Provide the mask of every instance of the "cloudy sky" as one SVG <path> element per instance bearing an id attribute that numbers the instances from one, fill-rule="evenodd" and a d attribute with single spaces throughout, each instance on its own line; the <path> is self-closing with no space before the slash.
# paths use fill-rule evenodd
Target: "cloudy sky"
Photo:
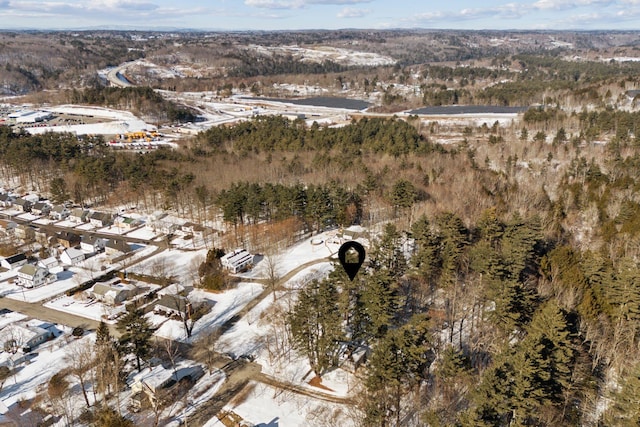
<path id="1" fill-rule="evenodd" d="M 398 28 L 485 29 L 640 29 L 640 0 L 461 0 L 439 1 L 409 0 L 0 0 L 0 29 L 79 29 L 99 27 L 152 29 L 183 28 L 210 30 L 248 30 L 366 28 L 375 29 Z"/>

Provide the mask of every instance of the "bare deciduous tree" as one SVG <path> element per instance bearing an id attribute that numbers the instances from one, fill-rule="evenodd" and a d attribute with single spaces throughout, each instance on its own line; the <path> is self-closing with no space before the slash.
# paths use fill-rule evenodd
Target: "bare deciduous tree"
<path id="1" fill-rule="evenodd" d="M 95 359 L 94 358 L 93 350 L 88 342 L 81 340 L 82 341 L 77 341 L 67 346 L 66 351 L 65 360 L 69 367 L 70 373 L 79 381 L 82 393 L 87 407 L 91 407 L 86 390 L 88 377 L 90 378 Z"/>

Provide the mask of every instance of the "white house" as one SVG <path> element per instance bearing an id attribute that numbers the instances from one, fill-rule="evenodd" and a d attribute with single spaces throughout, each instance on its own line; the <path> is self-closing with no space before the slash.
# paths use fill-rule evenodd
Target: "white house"
<path id="1" fill-rule="evenodd" d="M 29 352 L 35 347 L 54 337 L 54 334 L 48 330 L 38 326 L 30 325 L 26 322 L 15 322 L 3 328 L 0 332 L 0 343 L 3 348 L 11 348 L 20 349 L 24 352 Z"/>
<path id="2" fill-rule="evenodd" d="M 24 253 L 20 253 L 4 258 L 0 259 L 0 266 L 8 270 L 15 270 L 26 264 L 27 258 Z"/>
<path id="3" fill-rule="evenodd" d="M 38 262 L 38 265 L 43 267 L 47 269 L 49 273 L 57 275 L 59 273 L 63 272 L 64 268 L 56 257 L 49 257 Z"/>
<path id="4" fill-rule="evenodd" d="M 110 305 L 117 305 L 130 298 L 136 295 L 138 290 L 136 286 L 126 283 L 121 283 L 118 278 L 108 282 L 97 282 L 89 292 L 89 295 L 98 300 Z"/>
<path id="5" fill-rule="evenodd" d="M 76 208 L 72 209 L 69 215 L 69 219 L 74 222 L 78 223 L 82 223 L 86 222 L 89 214 L 89 211 L 85 210 L 81 208 Z"/>
<path id="6" fill-rule="evenodd" d="M 31 209 L 31 212 L 36 215 L 48 215 L 51 210 L 51 206 L 44 202 L 43 202 L 37 201 L 39 202 L 34 203 Z"/>
<path id="7" fill-rule="evenodd" d="M 115 226 L 122 229 L 131 230 L 143 224 L 142 220 L 130 217 L 118 216 L 114 222 Z"/>
<path id="8" fill-rule="evenodd" d="M 32 203 L 24 198 L 18 198 L 13 201 L 13 206 L 14 206 L 19 210 L 23 212 L 30 212 L 32 204 Z"/>
<path id="9" fill-rule="evenodd" d="M 55 205 L 49 214 L 52 219 L 57 220 L 62 220 L 68 217 L 70 217 L 69 216 L 71 212 L 63 205 Z"/>
<path id="10" fill-rule="evenodd" d="M 33 288 L 54 282 L 57 278 L 56 274 L 51 274 L 46 268 L 31 264 L 24 264 L 18 271 L 17 284 L 26 288 Z"/>
<path id="11" fill-rule="evenodd" d="M 106 243 L 106 239 L 98 237 L 94 235 L 89 234 L 81 235 L 81 241 L 80 245 L 81 249 L 85 252 L 92 253 L 99 252 L 104 250 Z"/>
<path id="12" fill-rule="evenodd" d="M 83 261 L 85 257 L 84 251 L 78 249 L 72 248 L 66 248 L 60 256 L 60 260 L 63 264 L 72 266 L 77 264 Z"/>
<path id="13" fill-rule="evenodd" d="M 221 263 L 224 268 L 232 273 L 236 273 L 244 271 L 252 265 L 254 261 L 254 256 L 245 249 L 237 249 L 220 258 Z"/>

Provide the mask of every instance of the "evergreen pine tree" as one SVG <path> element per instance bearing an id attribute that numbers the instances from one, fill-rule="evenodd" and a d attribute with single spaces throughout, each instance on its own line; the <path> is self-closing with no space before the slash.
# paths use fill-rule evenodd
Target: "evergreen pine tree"
<path id="1" fill-rule="evenodd" d="M 135 310 L 129 312 L 122 318 L 118 321 L 117 328 L 121 335 L 119 341 L 120 347 L 126 353 L 131 353 L 135 355 L 138 372 L 142 370 L 141 365 L 141 361 L 149 356 L 151 349 L 151 339 L 153 332 L 147 319 L 141 311 Z"/>
<path id="2" fill-rule="evenodd" d="M 341 327 L 342 320 L 338 304 L 338 293 L 333 283 L 326 279 L 321 281 L 314 281 L 300 292 L 299 299 L 288 319 L 293 338 L 293 343 L 296 348 L 306 354 L 309 359 L 310 364 L 316 375 L 320 376 L 330 367 L 337 363 L 337 352 L 339 348 L 339 341 L 343 338 Z"/>

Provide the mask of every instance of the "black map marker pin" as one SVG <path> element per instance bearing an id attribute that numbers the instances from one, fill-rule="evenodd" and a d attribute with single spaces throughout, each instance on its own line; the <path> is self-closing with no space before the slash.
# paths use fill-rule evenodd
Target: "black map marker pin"
<path id="1" fill-rule="evenodd" d="M 361 244 L 355 241 L 348 241 L 341 245 L 338 252 L 339 261 L 347 274 L 351 281 L 353 281 L 360 268 L 364 262 L 365 258 L 365 249 Z"/>

